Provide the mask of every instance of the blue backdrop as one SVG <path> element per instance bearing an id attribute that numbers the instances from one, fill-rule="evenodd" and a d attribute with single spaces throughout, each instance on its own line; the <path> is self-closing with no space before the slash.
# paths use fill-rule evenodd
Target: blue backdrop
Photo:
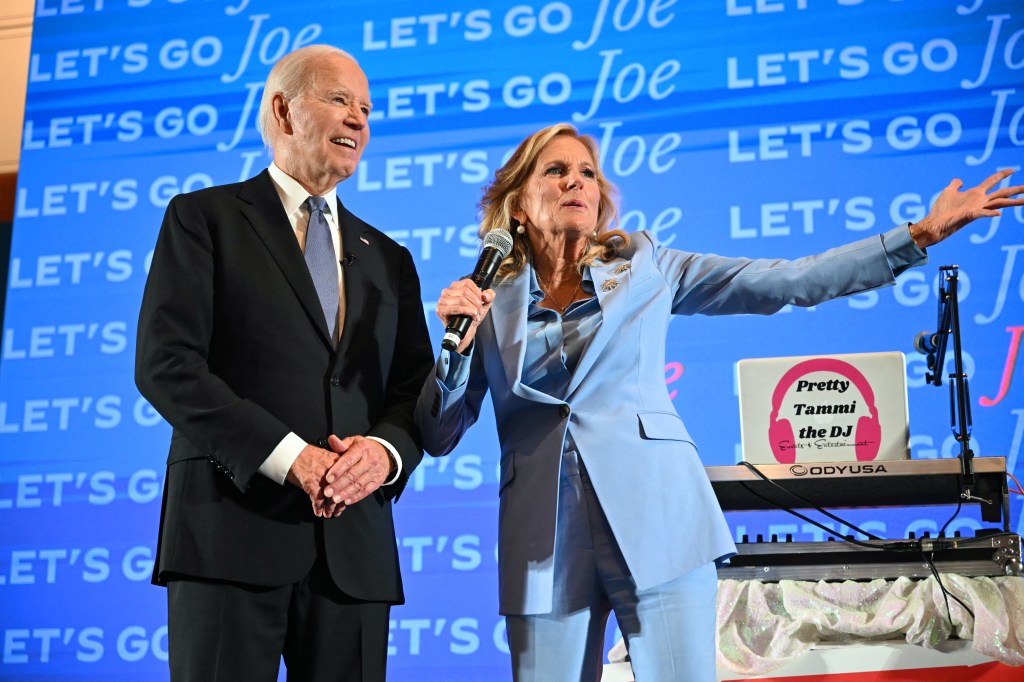
<path id="1" fill-rule="evenodd" d="M 478 249 L 476 205 L 481 188 L 522 137 L 543 126 L 566 120 L 599 138 L 606 173 L 622 190 L 622 227 L 653 230 L 669 245 L 733 255 L 796 257 L 923 217 L 932 198 L 955 176 L 972 185 L 999 169 L 1020 166 L 1024 141 L 1024 9 L 1019 0 L 599 0 L 593 2 L 258 0 L 37 0 L 0 366 L 0 679 L 146 680 L 166 677 L 165 592 L 149 584 L 169 428 L 138 394 L 132 381 L 135 321 L 156 232 L 171 195 L 251 177 L 269 163 L 255 127 L 255 109 L 269 65 L 289 50 L 318 41 L 339 45 L 357 57 L 371 81 L 373 137 L 357 174 L 338 188 L 345 205 L 410 248 L 418 265 L 435 345 L 442 331 L 431 310 L 440 288 L 472 267 Z M 1008 457 L 1008 467 L 1023 479 L 1024 394 L 1016 347 L 1024 326 L 1024 211 L 977 223 L 932 252 L 929 266 L 906 273 L 895 287 L 777 316 L 675 320 L 668 341 L 666 379 L 708 465 L 734 463 L 741 442 L 733 368 L 741 357 L 906 350 L 913 458 L 952 457 L 960 450 L 948 427 L 948 392 L 924 384 L 924 358 L 910 349 L 916 332 L 935 329 L 937 266 L 960 265 L 963 336 L 972 392 L 975 454 Z M 390 672 L 394 680 L 505 679 L 507 651 L 496 599 L 496 453 L 492 418 L 476 426 L 453 455 L 421 464 L 396 510 L 408 604 L 392 611 Z M 856 517 L 891 539 L 942 525 L 949 509 L 862 510 Z M 818 530 L 779 515 L 729 514 L 736 533 L 793 532 L 798 540 L 820 537 Z M 970 531 L 982 524 L 970 509 L 953 526 Z M 1021 504 L 1015 501 L 1010 525 L 1022 532 Z"/>

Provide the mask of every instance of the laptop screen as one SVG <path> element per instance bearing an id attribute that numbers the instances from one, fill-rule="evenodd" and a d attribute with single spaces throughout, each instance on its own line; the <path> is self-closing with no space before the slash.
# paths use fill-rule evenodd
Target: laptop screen
<path id="1" fill-rule="evenodd" d="M 909 432 L 905 359 L 903 353 L 895 352 L 747 359 L 738 362 L 738 382 L 743 460 L 752 463 L 836 462 L 909 459 Z"/>

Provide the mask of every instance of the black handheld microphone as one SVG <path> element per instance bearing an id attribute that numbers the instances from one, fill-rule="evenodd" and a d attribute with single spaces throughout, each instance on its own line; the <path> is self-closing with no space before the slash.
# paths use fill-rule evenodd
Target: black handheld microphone
<path id="1" fill-rule="evenodd" d="M 467 277 L 472 281 L 482 290 L 489 288 L 500 263 L 511 251 L 513 244 L 511 235 L 508 230 L 500 229 L 489 231 L 485 236 L 482 250 L 478 261 L 473 273 Z M 442 348 L 451 351 L 455 351 L 464 338 L 471 325 L 472 319 L 465 315 L 455 315 L 449 319 L 442 342 Z"/>

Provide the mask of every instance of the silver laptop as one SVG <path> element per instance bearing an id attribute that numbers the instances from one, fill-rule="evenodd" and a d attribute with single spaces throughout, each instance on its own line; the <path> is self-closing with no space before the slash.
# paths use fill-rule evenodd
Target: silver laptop
<path id="1" fill-rule="evenodd" d="M 889 352 L 752 359 L 741 360 L 737 367 L 743 461 L 760 464 L 819 462 L 858 462 L 909 459 L 909 430 L 905 358 L 901 352 Z"/>

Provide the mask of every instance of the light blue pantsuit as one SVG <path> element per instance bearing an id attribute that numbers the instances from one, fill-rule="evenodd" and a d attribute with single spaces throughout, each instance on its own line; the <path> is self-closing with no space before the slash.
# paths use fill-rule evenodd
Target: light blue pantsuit
<path id="1" fill-rule="evenodd" d="M 559 496 L 555 556 L 555 602 L 550 614 L 510 616 L 506 618 L 515 680 L 522 682 L 546 682 L 552 680 L 599 680 L 603 661 L 602 651 L 609 611 L 613 611 L 628 645 L 633 671 L 639 680 L 715 680 L 715 635 L 717 576 L 713 561 L 667 583 L 638 592 L 598 502 L 588 476 L 575 451 L 567 451 L 563 456 Z"/>
<path id="2" fill-rule="evenodd" d="M 590 265 L 585 272 L 597 303 L 587 303 L 598 317 L 577 340 L 577 357 L 567 357 L 565 347 L 544 347 L 544 330 L 537 331 L 535 278 L 530 267 L 496 286 L 496 300 L 477 332 L 468 357 L 443 351 L 420 396 L 415 416 L 427 451 L 435 457 L 449 453 L 476 419 L 486 392 L 491 391 L 501 451 L 499 494 L 499 588 L 501 613 L 514 617 L 577 612 L 574 591 L 580 589 L 593 600 L 608 599 L 614 607 L 617 596 L 590 589 L 576 564 L 581 551 L 576 529 L 585 507 L 592 537 L 605 537 L 611 547 L 600 560 L 582 561 L 603 576 L 605 561 L 620 562 L 636 596 L 675 591 L 674 580 L 701 580 L 710 565 L 736 553 L 730 532 L 689 433 L 674 408 L 664 378 L 666 334 L 672 315 L 770 314 L 789 304 L 806 306 L 890 284 L 903 269 L 927 262 L 904 227 L 796 261 L 720 257 L 663 248 L 649 232 L 632 233 L 630 245 L 615 259 Z M 706 624 L 665 635 L 655 647 L 713 649 L 714 592 L 705 589 L 697 601 L 707 606 Z M 567 502 L 565 450 L 575 450 L 587 473 L 581 501 Z M 635 667 L 646 665 L 635 650 L 659 625 L 638 614 L 638 632 L 622 627 Z M 569 649 L 584 651 L 586 636 L 556 640 L 550 642 L 553 658 L 569 657 Z M 545 381 L 535 366 L 538 357 L 566 371 L 565 382 Z M 641 682 L 678 679 L 668 668 L 636 673 Z M 513 660 L 531 655 L 529 640 L 519 644 L 512 635 Z M 617 590 L 615 578 L 601 579 L 602 591 Z M 615 609 L 621 627 L 632 617 Z M 608 608 L 601 607 L 593 615 L 603 623 Z M 600 509 L 600 523 L 589 510 Z"/>

